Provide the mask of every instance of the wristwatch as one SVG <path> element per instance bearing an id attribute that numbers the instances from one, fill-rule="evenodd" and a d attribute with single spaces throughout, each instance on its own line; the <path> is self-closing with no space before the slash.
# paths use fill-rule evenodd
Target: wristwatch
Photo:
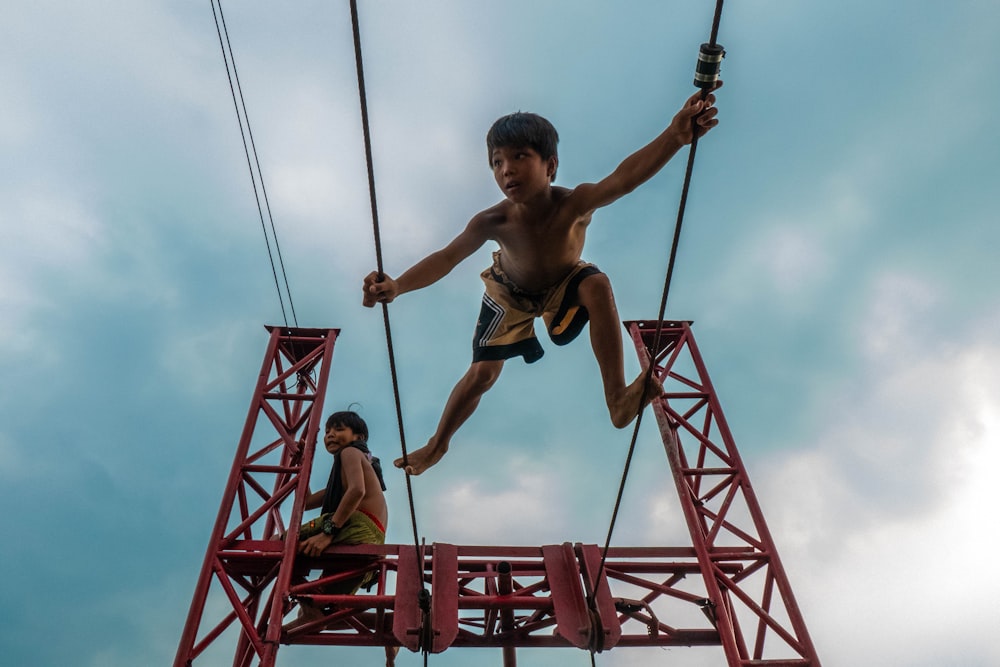
<path id="1" fill-rule="evenodd" d="M 339 526 L 333 523 L 332 519 L 332 515 L 328 515 L 323 519 L 322 524 L 322 532 L 327 535 L 332 536 L 339 530 Z"/>

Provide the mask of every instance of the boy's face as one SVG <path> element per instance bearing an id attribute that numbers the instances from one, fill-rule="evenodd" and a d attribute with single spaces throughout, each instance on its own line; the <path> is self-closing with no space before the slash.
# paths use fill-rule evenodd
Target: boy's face
<path id="1" fill-rule="evenodd" d="M 496 147 L 490 157 L 495 180 L 506 197 L 513 202 L 524 202 L 548 190 L 557 165 L 557 158 L 554 156 L 545 161 L 537 151 L 529 147 Z"/>
<path id="2" fill-rule="evenodd" d="M 329 453 L 334 454 L 344 447 L 359 439 L 352 429 L 346 426 L 333 424 L 329 426 L 326 431 L 324 437 L 324 443 L 325 447 Z"/>

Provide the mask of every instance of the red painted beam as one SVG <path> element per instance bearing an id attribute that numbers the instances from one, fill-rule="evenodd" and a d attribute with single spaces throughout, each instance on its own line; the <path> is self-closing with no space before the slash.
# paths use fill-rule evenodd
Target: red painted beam
<path id="1" fill-rule="evenodd" d="M 545 570 L 551 592 L 557 631 L 566 641 L 579 648 L 590 648 L 593 625 L 591 615 L 583 592 L 578 561 L 572 547 L 568 542 L 561 545 L 550 545 L 542 547 Z"/>
<path id="2" fill-rule="evenodd" d="M 453 644 L 459 632 L 458 596 L 458 549 L 453 545 L 436 543 L 433 547 L 431 602 L 432 606 L 431 629 L 431 645 L 428 650 L 433 653 L 440 653 Z"/>

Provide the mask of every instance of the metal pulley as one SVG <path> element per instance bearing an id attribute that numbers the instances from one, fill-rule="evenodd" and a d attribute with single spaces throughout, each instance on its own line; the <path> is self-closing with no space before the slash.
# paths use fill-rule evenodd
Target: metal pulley
<path id="1" fill-rule="evenodd" d="M 694 81 L 694 85 L 704 90 L 710 90 L 714 88 L 719 76 L 722 60 L 725 55 L 725 50 L 721 45 L 710 43 L 703 43 L 700 48 L 696 69 Z"/>

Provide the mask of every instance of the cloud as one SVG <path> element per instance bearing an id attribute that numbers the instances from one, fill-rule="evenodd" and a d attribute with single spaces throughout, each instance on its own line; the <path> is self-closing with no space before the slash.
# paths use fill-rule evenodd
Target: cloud
<path id="1" fill-rule="evenodd" d="M 93 271 L 95 258 L 107 249 L 105 227 L 86 198 L 72 191 L 49 187 L 39 183 L 29 186 L 22 183 L 18 189 L 0 188 L 5 204 L 0 204 L 0 214 L 5 218 L 4 235 L 5 241 L 0 247 L 0 342 L 4 350 L 3 357 L 20 355 L 31 349 L 38 333 L 38 324 L 34 320 L 38 312 L 56 310 L 58 301 L 53 292 L 72 280 Z M 41 357 L 54 358 L 53 349 L 38 350 Z"/>
<path id="2" fill-rule="evenodd" d="M 822 657 L 837 664 L 866 664 L 873 656 L 893 654 L 894 664 L 919 665 L 951 664 L 978 665 L 996 664 L 1000 651 L 986 637 L 997 620 L 993 602 L 1000 593 L 1000 579 L 990 576 L 989 556 L 1000 544 L 990 526 L 992 509 L 1000 506 L 1000 489 L 991 479 L 998 463 L 1000 429 L 1000 348 L 991 334 L 960 350 L 927 337 L 926 310 L 934 299 L 914 276 L 886 275 L 872 292 L 870 326 L 859 332 L 859 352 L 868 362 L 858 383 L 844 388 L 830 406 L 815 447 L 771 459 L 753 473 L 765 498 L 762 503 L 801 603 Z M 831 642 L 834 633 L 851 633 L 852 642 Z M 873 636 L 851 628 L 878 626 L 880 631 Z M 947 637 L 947 650 L 941 647 L 940 638 Z"/>
<path id="3" fill-rule="evenodd" d="M 814 230 L 805 229 L 800 225 L 786 224 L 772 229 L 762 237 L 755 248 L 754 261 L 768 279 L 768 289 L 779 298 L 785 299 L 802 300 L 810 294 L 810 288 L 827 275 L 832 263 L 827 246 Z"/>
<path id="4" fill-rule="evenodd" d="M 476 479 L 456 484 L 435 494 L 431 500 L 432 532 L 436 541 L 470 544 L 537 544 L 550 543 L 552 539 L 552 528 L 565 524 L 563 513 L 567 508 L 558 502 L 560 484 L 544 469 L 540 469 L 536 463 L 523 456 L 516 456 L 509 459 L 491 475 L 492 486 L 499 482 L 501 488 L 487 488 L 486 482 Z"/>
<path id="5" fill-rule="evenodd" d="M 851 294 L 865 277 L 847 272 L 845 268 L 856 263 L 862 272 L 866 265 L 860 258 L 868 254 L 869 248 L 863 243 L 873 235 L 874 211 L 878 204 L 878 191 L 865 175 L 864 157 L 847 160 L 839 166 L 817 172 L 807 189 L 771 197 L 751 197 L 751 208 L 739 212 L 739 223 L 721 227 L 717 221 L 712 224 L 726 235 L 710 242 L 719 245 L 721 255 L 704 259 L 714 271 L 704 286 L 704 303 L 697 306 L 729 317 L 745 308 L 767 308 L 770 314 L 786 320 L 837 305 L 845 294 Z M 693 252 L 704 252 L 696 246 Z M 697 282 L 694 289 L 703 289 Z"/>
<path id="6" fill-rule="evenodd" d="M 861 319 L 868 324 L 865 328 L 866 335 L 859 337 L 867 363 L 900 367 L 903 363 L 918 364 L 925 358 L 947 350 L 947 345 L 927 350 L 927 340 L 916 334 L 931 330 L 935 321 L 934 312 L 944 295 L 939 288 L 917 275 L 888 270 L 877 275 L 873 284 L 866 312 Z"/>

